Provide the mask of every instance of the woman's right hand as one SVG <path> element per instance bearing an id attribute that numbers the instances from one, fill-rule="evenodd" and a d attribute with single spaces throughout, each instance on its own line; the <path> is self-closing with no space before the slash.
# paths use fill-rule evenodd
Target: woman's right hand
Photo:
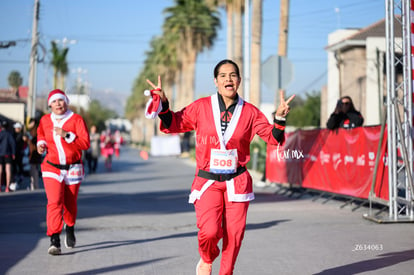
<path id="1" fill-rule="evenodd" d="M 151 81 L 147 79 L 147 83 L 153 87 L 153 91 L 154 93 L 159 95 L 161 99 L 162 102 L 167 102 L 168 100 L 163 90 L 162 89 L 161 77 L 159 75 L 158 78 L 158 84 L 157 86 L 151 82 Z"/>
<path id="2" fill-rule="evenodd" d="M 41 144 L 37 146 L 37 151 L 41 156 L 46 150 L 46 146 L 45 144 Z"/>

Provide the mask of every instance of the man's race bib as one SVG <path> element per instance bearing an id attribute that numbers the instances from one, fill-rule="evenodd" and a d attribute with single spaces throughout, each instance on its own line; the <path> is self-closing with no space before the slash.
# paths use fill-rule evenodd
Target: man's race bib
<path id="1" fill-rule="evenodd" d="M 225 150 L 213 149 L 211 150 L 210 167 L 210 171 L 211 173 L 220 174 L 229 174 L 236 173 L 238 164 L 238 160 L 237 149 Z"/>
<path id="2" fill-rule="evenodd" d="M 68 184 L 76 184 L 82 181 L 84 177 L 84 169 L 82 164 L 72 164 L 69 169 L 67 173 Z"/>

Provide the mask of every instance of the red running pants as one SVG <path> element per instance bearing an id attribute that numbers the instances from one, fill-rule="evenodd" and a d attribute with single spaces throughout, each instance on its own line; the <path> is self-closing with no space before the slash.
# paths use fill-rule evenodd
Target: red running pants
<path id="1" fill-rule="evenodd" d="M 64 181 L 60 182 L 55 179 L 46 177 L 43 178 L 47 199 L 47 214 L 46 218 L 47 226 L 47 235 L 50 236 L 55 233 L 60 234 L 62 230 L 63 226 L 63 222 L 65 222 L 67 226 L 72 226 L 76 223 L 77 209 L 77 200 L 80 184 L 66 185 Z"/>
<path id="2" fill-rule="evenodd" d="M 195 207 L 197 222 L 197 226 L 199 229 L 198 238 L 200 255 L 204 262 L 208 263 L 212 263 L 219 254 L 220 250 L 217 245 L 220 239 L 223 238 L 222 254 L 219 275 L 225 275 L 232 274 L 245 232 L 247 213 L 249 202 L 228 202 L 226 182 L 220 182 L 216 181 L 204 192 L 200 199 L 195 202 Z"/>

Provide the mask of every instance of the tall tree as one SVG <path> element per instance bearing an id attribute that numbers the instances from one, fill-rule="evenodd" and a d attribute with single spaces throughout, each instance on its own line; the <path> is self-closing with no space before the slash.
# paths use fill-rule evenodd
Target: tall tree
<path id="1" fill-rule="evenodd" d="M 289 114 L 289 120 L 291 125 L 297 127 L 314 126 L 319 127 L 320 123 L 320 92 L 313 91 L 315 92 L 305 94 L 306 98 L 302 99 L 299 95 L 292 103 L 291 110 Z"/>
<path id="2" fill-rule="evenodd" d="M 205 0 L 209 5 L 213 5 L 219 7 L 224 7 L 226 11 L 227 19 L 227 58 L 235 61 L 238 65 L 242 75 L 243 75 L 243 28 L 242 19 L 244 12 L 244 0 Z M 242 82 L 241 86 L 240 86 L 238 91 L 241 96 L 243 96 L 243 87 L 244 83 Z"/>
<path id="3" fill-rule="evenodd" d="M 51 43 L 52 49 L 51 48 L 52 56 L 51 65 L 53 66 L 54 76 L 54 89 L 59 88 L 64 89 L 65 83 L 65 77 L 68 73 L 68 64 L 66 59 L 69 49 L 67 48 L 59 48 L 56 42 L 52 41 Z"/>
<path id="4" fill-rule="evenodd" d="M 158 75 L 160 75 L 163 81 L 163 86 L 171 105 L 173 104 L 172 89 L 173 84 L 176 79 L 178 63 L 177 58 L 176 49 L 174 46 L 176 43 L 176 39 L 168 34 L 163 36 L 153 38 L 150 43 L 150 50 L 146 54 L 146 58 L 144 62 L 144 66 L 134 83 L 132 94 L 128 99 L 125 113 L 128 118 L 136 118 L 141 117 L 143 113 L 142 110 L 144 108 L 146 99 L 143 93 L 144 90 L 148 88 L 146 81 L 146 79 L 156 80 Z"/>
<path id="5" fill-rule="evenodd" d="M 251 41 L 250 80 L 250 103 L 251 103 L 259 107 L 261 102 L 261 54 L 262 20 L 262 0 L 254 0 L 252 7 L 252 16 Z"/>
<path id="6" fill-rule="evenodd" d="M 242 20 L 244 12 L 244 0 L 233 0 L 232 3 L 233 7 L 232 10 L 234 13 L 234 52 L 233 59 L 238 65 L 243 76 L 244 75 L 243 56 L 243 20 Z M 243 98 L 244 94 L 244 82 L 242 82 L 238 91 L 238 92 Z"/>
<path id="7" fill-rule="evenodd" d="M 13 90 L 14 94 L 15 92 L 16 97 L 19 97 L 18 90 L 21 85 L 22 85 L 23 79 L 21 75 L 20 76 L 20 72 L 16 71 L 11 71 L 8 77 L 8 81 L 9 85 Z"/>
<path id="8" fill-rule="evenodd" d="M 177 57 L 179 61 L 180 67 L 179 71 L 180 75 L 180 88 L 177 92 L 177 107 L 180 108 L 194 100 L 195 65 L 198 53 L 206 49 L 211 48 L 217 35 L 217 30 L 220 26 L 220 21 L 216 9 L 213 8 L 204 1 L 194 0 L 175 0 L 175 5 L 164 10 L 167 15 L 163 28 L 164 32 L 178 37 L 176 46 L 177 52 Z"/>

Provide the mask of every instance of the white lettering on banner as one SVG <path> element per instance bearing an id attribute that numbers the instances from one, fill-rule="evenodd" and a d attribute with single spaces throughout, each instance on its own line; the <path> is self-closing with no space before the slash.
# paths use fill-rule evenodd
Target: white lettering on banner
<path id="1" fill-rule="evenodd" d="M 334 165 L 334 169 L 337 170 L 338 167 L 341 162 L 342 162 L 341 155 L 340 153 L 334 153 L 332 157 L 332 160 Z"/>
<path id="2" fill-rule="evenodd" d="M 330 161 L 330 154 L 325 154 L 322 150 L 319 155 L 320 156 L 321 164 L 323 165 L 325 163 L 329 163 Z"/>
<path id="3" fill-rule="evenodd" d="M 369 152 L 368 155 L 369 160 L 368 165 L 370 166 L 374 166 L 375 164 L 375 160 L 376 156 L 374 152 Z"/>
<path id="4" fill-rule="evenodd" d="M 354 163 L 354 157 L 349 155 L 346 155 L 344 158 L 344 163 L 345 165 L 349 163 Z"/>
<path id="5" fill-rule="evenodd" d="M 361 155 L 357 157 L 357 160 L 356 165 L 359 166 L 365 166 L 365 155 Z"/>
<path id="6" fill-rule="evenodd" d="M 276 150 L 276 156 L 279 161 L 281 160 L 288 159 L 299 159 L 304 158 L 303 151 L 304 150 L 300 150 L 290 149 L 280 151 L 280 146 L 278 143 Z"/>

